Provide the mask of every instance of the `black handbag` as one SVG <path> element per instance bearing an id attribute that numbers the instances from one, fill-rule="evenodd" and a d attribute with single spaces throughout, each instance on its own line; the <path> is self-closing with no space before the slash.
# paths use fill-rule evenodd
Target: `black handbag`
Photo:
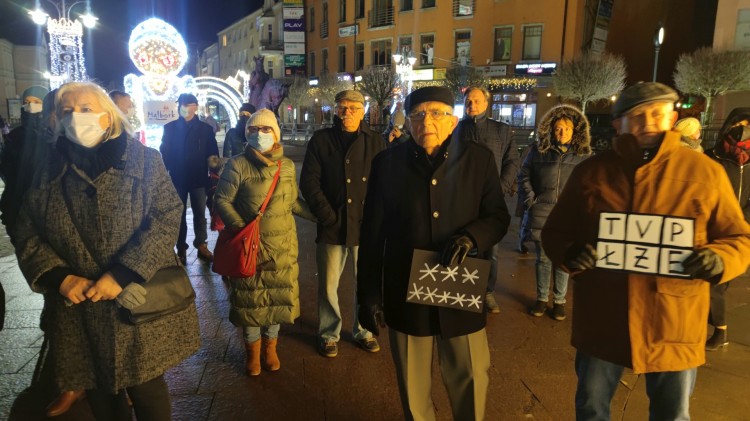
<path id="1" fill-rule="evenodd" d="M 147 292 L 145 299 L 145 303 L 133 309 L 126 309 L 119 306 L 119 313 L 123 322 L 134 325 L 145 323 L 186 309 L 195 299 L 195 293 L 185 268 L 180 265 L 176 265 L 163 268 L 156 272 L 153 277 L 141 285 Z M 83 237 L 83 232 L 72 211 L 72 205 L 66 189 L 64 179 L 61 179 L 63 197 L 70 217 L 76 230 L 89 253 L 102 269 L 107 266 L 98 261 L 96 253 L 89 248 L 89 241 Z"/>

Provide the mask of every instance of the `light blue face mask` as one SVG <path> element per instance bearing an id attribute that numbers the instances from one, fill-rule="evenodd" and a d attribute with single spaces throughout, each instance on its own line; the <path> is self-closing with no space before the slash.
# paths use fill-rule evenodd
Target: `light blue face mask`
<path id="1" fill-rule="evenodd" d="M 259 133 L 248 134 L 247 137 L 248 144 L 253 148 L 261 152 L 265 152 L 269 150 L 273 147 L 274 143 L 274 133 L 267 133 L 257 132 Z"/>

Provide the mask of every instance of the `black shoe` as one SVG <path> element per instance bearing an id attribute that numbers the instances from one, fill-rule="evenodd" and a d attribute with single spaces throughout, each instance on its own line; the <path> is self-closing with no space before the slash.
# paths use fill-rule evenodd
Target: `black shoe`
<path id="1" fill-rule="evenodd" d="M 186 259 L 187 251 L 187 247 L 183 247 L 185 248 L 178 248 L 177 254 L 183 266 L 186 266 Z"/>
<path id="2" fill-rule="evenodd" d="M 536 317 L 540 317 L 543 316 L 547 309 L 547 302 L 537 300 L 530 310 L 530 314 Z"/>
<path id="3" fill-rule="evenodd" d="M 727 329 L 715 329 L 711 337 L 707 340 L 705 348 L 708 351 L 716 351 L 723 347 L 728 345 L 727 333 Z"/>
<path id="4" fill-rule="evenodd" d="M 564 304 L 560 304 L 554 303 L 551 315 L 552 318 L 558 321 L 562 321 L 565 320 L 566 316 L 565 307 L 564 309 Z"/>
<path id="5" fill-rule="evenodd" d="M 523 254 L 528 254 L 529 251 L 525 244 L 521 242 L 521 243 L 518 244 L 517 249 L 518 253 Z"/>

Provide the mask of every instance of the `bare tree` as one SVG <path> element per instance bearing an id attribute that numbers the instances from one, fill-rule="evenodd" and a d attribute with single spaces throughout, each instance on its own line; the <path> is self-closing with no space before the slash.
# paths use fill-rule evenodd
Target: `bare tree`
<path id="1" fill-rule="evenodd" d="M 715 51 L 709 48 L 701 48 L 689 54 L 682 54 L 676 64 L 674 76 L 675 86 L 684 93 L 703 96 L 706 101 L 702 122 L 704 127 L 709 126 L 713 118 L 711 106 L 715 98 L 729 91 L 750 89 L 750 53 L 746 51 Z"/>
<path id="2" fill-rule="evenodd" d="M 382 114 L 381 110 L 385 108 L 392 97 L 394 89 L 396 89 L 399 83 L 399 78 L 397 74 L 386 67 L 380 68 L 370 68 L 362 74 L 362 79 L 358 84 L 358 88 L 376 102 L 379 116 Z M 379 123 L 376 120 L 375 124 Z"/>
<path id="3" fill-rule="evenodd" d="M 589 102 L 608 98 L 621 92 L 625 86 L 626 68 L 622 57 L 607 53 L 597 54 L 587 52 L 561 64 L 553 76 L 553 86 L 558 95 L 565 98 L 573 99 L 579 102 L 584 113 Z"/>
<path id="4" fill-rule="evenodd" d="M 286 100 L 292 108 L 293 112 L 297 110 L 299 106 L 303 104 L 305 100 L 310 97 L 310 87 L 308 81 L 305 77 L 298 76 L 294 76 L 287 80 L 288 87 Z M 297 120 L 295 115 L 293 119 L 293 135 L 296 137 Z"/>
<path id="5" fill-rule="evenodd" d="M 449 88 L 454 95 L 456 101 L 462 102 L 462 97 L 464 89 L 470 86 L 478 86 L 485 87 L 487 80 L 482 72 L 474 67 L 456 65 L 446 70 L 445 79 L 445 84 L 447 88 Z"/>
<path id="6" fill-rule="evenodd" d="M 320 76 L 318 80 L 318 85 L 314 87 L 311 91 L 312 94 L 321 98 L 326 103 L 332 107 L 335 105 L 335 98 L 336 94 L 344 90 L 352 89 L 353 85 L 351 81 L 347 80 L 340 80 L 337 75 L 328 73 L 328 74 Z M 333 113 L 330 113 L 332 118 Z"/>

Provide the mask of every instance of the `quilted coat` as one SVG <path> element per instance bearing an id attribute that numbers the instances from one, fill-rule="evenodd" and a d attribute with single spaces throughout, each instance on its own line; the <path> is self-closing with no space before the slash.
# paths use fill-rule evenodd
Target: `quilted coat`
<path id="1" fill-rule="evenodd" d="M 250 147 L 246 147 L 244 154 L 233 157 L 225 166 L 215 194 L 216 208 L 228 229 L 241 229 L 255 218 L 268 192 L 277 169 L 277 163 L 281 162 L 280 178 L 260 223 L 260 245 L 255 275 L 247 278 L 230 278 L 231 289 L 230 298 L 230 321 L 237 326 L 266 326 L 282 323 L 292 323 L 300 314 L 298 277 L 299 269 L 297 262 L 298 244 L 294 214 L 315 221 L 314 217 L 303 200 L 298 197 L 295 164 L 283 155 L 283 148 L 278 144 L 269 153 L 261 154 Z"/>
<path id="2" fill-rule="evenodd" d="M 88 301 L 69 306 L 56 288 L 51 288 L 39 279 L 55 271 L 63 271 L 94 280 L 115 267 L 126 267 L 132 274 L 132 279 L 115 278 L 121 285 L 150 279 L 159 269 L 179 264 L 173 248 L 177 235 L 182 206 L 158 152 L 133 141 L 126 141 L 125 136 L 108 142 L 127 142 L 117 163 L 92 178 L 70 161 L 67 155 L 59 152 L 61 142 L 71 143 L 62 137 L 58 142 L 58 149 L 40 185 L 32 188 L 27 195 L 18 219 L 16 252 L 19 265 L 33 291 L 45 294 L 46 306 L 42 316 L 42 327 L 49 342 L 51 362 L 59 391 L 98 388 L 113 393 L 122 388 L 137 385 L 160 375 L 199 349 L 198 319 L 195 306 L 151 322 L 135 326 L 121 322 L 114 300 L 94 302 Z M 74 206 L 69 214 L 63 195 L 63 184 Z M 73 219 L 78 220 L 82 233 L 76 229 Z"/>
<path id="3" fill-rule="evenodd" d="M 680 133 L 670 130 L 665 135 L 658 151 L 651 161 L 643 163 L 643 153 L 633 135 L 624 135 L 614 140 L 614 149 L 592 157 L 576 167 L 542 231 L 542 240 L 545 251 L 555 265 L 563 265 L 568 255 L 586 244 L 596 245 L 600 212 L 622 212 L 667 215 L 694 219 L 694 247 L 710 249 L 721 257 L 725 268 L 718 283 L 728 281 L 743 273 L 750 262 L 750 225 L 745 221 L 723 168 L 706 156 L 680 146 Z M 596 268 L 575 274 L 572 343 L 578 350 L 592 356 L 632 368 L 637 373 L 680 371 L 704 364 L 710 283 L 702 279 L 688 279 Z"/>

